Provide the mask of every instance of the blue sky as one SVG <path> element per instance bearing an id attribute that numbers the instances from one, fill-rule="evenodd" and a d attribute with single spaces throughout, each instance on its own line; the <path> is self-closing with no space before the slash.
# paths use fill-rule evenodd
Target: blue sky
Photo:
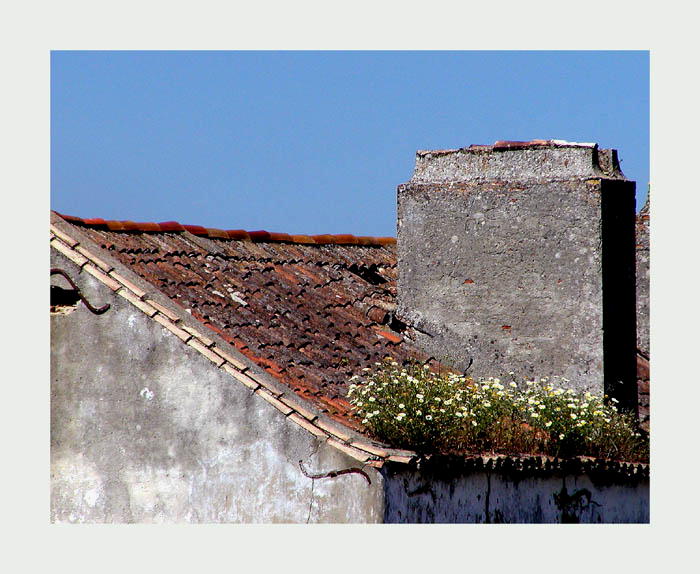
<path id="1" fill-rule="evenodd" d="M 216 228 L 278 231 L 294 233 L 353 233 L 357 235 L 395 235 L 396 186 L 410 178 L 417 149 L 446 149 L 505 140 L 556 139 L 590 142 L 618 149 L 626 176 L 637 181 L 638 209 L 644 201 L 649 179 L 649 52 L 122 52 L 51 52 L 51 208 L 70 215 L 139 221 L 176 221 Z"/>

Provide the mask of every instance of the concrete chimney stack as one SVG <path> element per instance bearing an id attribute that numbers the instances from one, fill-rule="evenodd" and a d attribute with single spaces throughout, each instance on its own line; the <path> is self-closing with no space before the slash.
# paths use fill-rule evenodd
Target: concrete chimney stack
<path id="1" fill-rule="evenodd" d="M 616 397 L 627 410 L 636 410 L 635 219 L 635 183 L 624 178 L 615 150 L 602 150 L 595 144 L 537 140 L 528 142 L 506 142 L 460 149 L 417 152 L 415 171 L 410 181 L 398 187 L 398 316 L 416 329 L 417 342 L 436 358 L 476 376 L 507 376 L 510 371 L 527 377 L 561 376 L 570 380 L 569 386 Z"/>

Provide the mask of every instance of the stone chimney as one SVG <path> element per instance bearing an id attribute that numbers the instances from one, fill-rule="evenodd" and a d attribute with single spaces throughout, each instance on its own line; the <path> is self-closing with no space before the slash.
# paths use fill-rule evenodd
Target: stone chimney
<path id="1" fill-rule="evenodd" d="M 523 376 L 563 376 L 576 388 L 614 396 L 627 410 L 636 410 L 635 225 L 635 182 L 626 180 L 618 164 L 617 151 L 600 149 L 594 144 L 536 140 L 528 142 L 499 142 L 490 146 L 472 146 L 458 150 L 418 151 L 412 180 L 398 187 L 398 316 L 416 330 L 417 343 L 436 358 L 475 376 L 507 376 L 510 371 Z"/>

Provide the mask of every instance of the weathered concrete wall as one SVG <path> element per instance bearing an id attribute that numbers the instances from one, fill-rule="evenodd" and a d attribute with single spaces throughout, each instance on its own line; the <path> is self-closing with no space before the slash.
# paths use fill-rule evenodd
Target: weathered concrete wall
<path id="1" fill-rule="evenodd" d="M 637 304 L 637 347 L 646 357 L 650 357 L 649 332 L 649 312 L 650 256 L 650 237 L 649 233 L 650 221 L 650 210 L 649 195 L 637 218 L 636 231 L 636 282 Z"/>
<path id="2" fill-rule="evenodd" d="M 607 392 L 631 407 L 636 403 L 634 343 L 634 183 L 626 181 L 617 168 L 616 152 L 589 146 L 522 149 L 470 149 L 441 152 L 419 152 L 413 179 L 398 188 L 398 316 L 418 329 L 418 343 L 437 358 L 480 376 L 504 376 L 511 371 L 527 376 L 564 376 L 579 388 L 602 394 Z"/>
<path id="3" fill-rule="evenodd" d="M 92 304 L 99 306 L 109 302 L 111 309 L 101 316 L 91 314 L 81 302 L 72 312 L 51 317 L 51 520 L 57 522 L 379 522 L 383 520 L 383 477 L 372 468 L 365 469 L 372 479 L 371 487 L 360 474 L 347 474 L 331 479 L 313 481 L 302 474 L 297 461 L 303 460 L 309 474 L 359 466 L 357 462 L 337 450 L 320 442 L 187 345 L 86 273 L 78 274 L 78 267 L 54 251 L 51 265 L 68 271 Z M 59 277 L 51 283 L 65 285 Z"/>
<path id="4" fill-rule="evenodd" d="M 386 523 L 649 523 L 649 479 L 633 482 L 595 481 L 585 474 L 564 474 L 545 477 L 527 477 L 487 471 L 465 471 L 453 468 L 423 468 L 416 470 L 394 464 L 384 467 L 386 494 Z"/>

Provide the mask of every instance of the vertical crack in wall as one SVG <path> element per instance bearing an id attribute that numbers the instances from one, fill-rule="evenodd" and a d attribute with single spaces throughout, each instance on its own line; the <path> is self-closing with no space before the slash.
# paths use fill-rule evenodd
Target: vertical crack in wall
<path id="1" fill-rule="evenodd" d="M 311 490 L 310 497 L 308 514 L 307 516 L 306 523 L 309 524 L 313 505 L 314 499 L 314 493 L 315 479 L 312 479 Z"/>
<path id="2" fill-rule="evenodd" d="M 312 478 L 311 490 L 310 494 L 309 507 L 306 522 L 308 525 L 310 522 L 311 514 L 314 501 L 314 493 L 315 479 Z M 320 449 L 321 441 L 315 440 L 313 444 L 313 448 L 307 458 L 308 461 L 313 457 L 317 455 Z M 302 461 L 299 461 L 299 465 L 303 473 L 305 474 L 302 466 L 301 465 Z M 289 461 L 292 465 L 291 461 Z"/>

